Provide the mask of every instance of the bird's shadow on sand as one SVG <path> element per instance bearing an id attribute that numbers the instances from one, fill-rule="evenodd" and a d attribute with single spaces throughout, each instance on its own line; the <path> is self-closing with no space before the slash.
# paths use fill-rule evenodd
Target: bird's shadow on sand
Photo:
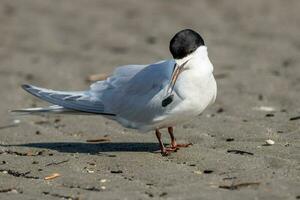
<path id="1" fill-rule="evenodd" d="M 159 150 L 159 146 L 158 143 L 140 143 L 134 142 L 130 143 L 124 142 L 126 143 L 95 143 L 73 142 L 44 142 L 42 143 L 28 143 L 20 144 L 0 145 L 0 146 L 5 147 L 25 147 L 38 148 L 55 150 L 59 152 L 66 153 L 81 153 L 98 154 L 102 152 L 155 152 Z"/>

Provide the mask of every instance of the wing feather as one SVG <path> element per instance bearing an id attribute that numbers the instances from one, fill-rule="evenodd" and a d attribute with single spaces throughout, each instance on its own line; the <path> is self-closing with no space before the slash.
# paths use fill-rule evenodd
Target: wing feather
<path id="1" fill-rule="evenodd" d="M 70 92 L 56 91 L 38 87 L 30 85 L 22 85 L 23 89 L 27 91 L 33 95 L 38 97 L 42 99 L 55 105 L 58 105 L 63 107 L 69 109 L 86 112 L 101 114 L 108 114 L 110 113 L 105 113 L 105 111 L 103 103 L 90 95 L 88 91 L 76 92 Z"/>

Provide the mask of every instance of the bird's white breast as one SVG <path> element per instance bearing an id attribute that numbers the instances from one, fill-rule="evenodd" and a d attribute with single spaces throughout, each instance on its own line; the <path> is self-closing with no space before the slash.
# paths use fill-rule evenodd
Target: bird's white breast
<path id="1" fill-rule="evenodd" d="M 196 56 L 190 59 L 186 67 L 186 70 L 182 72 L 179 76 L 178 80 L 175 87 L 175 90 L 180 97 L 184 99 L 195 107 L 193 109 L 202 111 L 214 98 L 215 100 L 216 92 L 216 83 L 213 74 L 213 66 L 208 58 L 206 48 L 205 49 L 201 49 L 200 53 Z"/>
<path id="2" fill-rule="evenodd" d="M 175 93 L 180 102 L 175 106 L 172 109 L 163 119 L 159 124 L 161 127 L 170 126 L 187 121 L 192 119 L 203 112 L 206 107 L 214 102 L 216 98 L 217 89 L 216 82 L 213 75 L 213 67 L 208 57 L 206 51 L 200 53 L 197 57 L 191 58 L 187 65 L 187 69 L 180 74 L 175 85 L 174 90 Z"/>

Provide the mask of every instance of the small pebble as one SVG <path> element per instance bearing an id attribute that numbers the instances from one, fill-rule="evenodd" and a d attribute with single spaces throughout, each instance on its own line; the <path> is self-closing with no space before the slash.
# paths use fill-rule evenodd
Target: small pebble
<path id="1" fill-rule="evenodd" d="M 20 122 L 20 120 L 18 119 L 16 119 L 12 122 L 15 124 L 19 124 Z"/>
<path id="2" fill-rule="evenodd" d="M 268 117 L 274 117 L 274 114 L 270 113 L 269 113 L 264 116 Z"/>
<path id="3" fill-rule="evenodd" d="M 161 193 L 159 196 L 162 197 L 167 195 L 169 193 L 166 192 Z"/>
<path id="4" fill-rule="evenodd" d="M 270 112 L 277 110 L 273 107 L 267 106 L 262 106 L 258 107 L 255 107 L 252 109 L 257 110 L 263 111 Z"/>
<path id="5" fill-rule="evenodd" d="M 278 130 L 277 133 L 284 133 L 284 131 Z"/>
<path id="6" fill-rule="evenodd" d="M 223 108 L 219 108 L 217 111 L 217 113 L 221 113 L 225 111 L 224 110 Z"/>
<path id="7" fill-rule="evenodd" d="M 269 139 L 265 141 L 267 146 L 268 145 L 271 146 L 269 145 L 274 145 L 275 143 L 273 140 Z"/>
<path id="8" fill-rule="evenodd" d="M 116 174 L 123 173 L 123 171 L 121 170 L 112 170 L 109 172 Z"/>
<path id="9" fill-rule="evenodd" d="M 215 116 L 214 114 L 207 114 L 206 116 L 207 118 L 211 118 Z"/>
<path id="10" fill-rule="evenodd" d="M 285 146 L 286 147 L 287 147 L 291 144 L 287 143 L 283 145 Z"/>
<path id="11" fill-rule="evenodd" d="M 89 169 L 86 169 L 88 173 L 94 173 L 94 171 Z"/>
<path id="12" fill-rule="evenodd" d="M 107 182 L 107 179 L 101 179 L 100 182 L 103 183 Z"/>
<path id="13" fill-rule="evenodd" d="M 226 140 L 227 142 L 231 142 L 234 141 L 234 138 L 227 138 Z"/>
<path id="14" fill-rule="evenodd" d="M 106 189 L 106 186 L 101 186 L 101 189 L 104 190 Z"/>
<path id="15" fill-rule="evenodd" d="M 88 162 L 86 163 L 92 166 L 96 166 L 96 164 L 92 162 Z"/>
<path id="16" fill-rule="evenodd" d="M 203 173 L 199 170 L 195 171 L 193 171 L 194 174 L 201 175 Z"/>
<path id="17" fill-rule="evenodd" d="M 204 170 L 203 173 L 208 174 L 213 173 L 213 170 Z"/>

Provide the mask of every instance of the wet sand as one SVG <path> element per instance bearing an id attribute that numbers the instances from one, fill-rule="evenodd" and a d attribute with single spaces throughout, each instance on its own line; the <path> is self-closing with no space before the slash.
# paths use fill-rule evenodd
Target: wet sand
<path id="1" fill-rule="evenodd" d="M 241 2 L 213 0 L 201 1 L 133 1 L 94 1 L 65 0 L 61 1 L 46 0 L 42 1 L 34 0 L 21 1 L 13 0 L 1 0 L 0 5 L 0 88 L 1 95 L 0 110 L 0 199 L 273 199 L 300 199 L 300 141 L 299 137 L 300 113 L 300 25 L 300 1 L 254 0 Z M 176 127 L 175 134 L 179 142 L 192 142 L 194 146 L 179 151 L 165 158 L 155 151 L 159 149 L 154 133 L 141 134 L 136 131 L 123 128 L 114 122 L 99 116 L 37 116 L 23 117 L 10 115 L 8 111 L 17 108 L 47 105 L 22 90 L 19 85 L 27 83 L 59 90 L 81 90 L 89 88 L 85 78 L 92 74 L 109 73 L 118 65 L 151 63 L 169 57 L 168 44 L 173 34 L 183 28 L 191 28 L 200 32 L 205 39 L 218 83 L 217 102 L 196 119 Z M 264 145 L 267 138 L 276 142 L 273 146 Z M 54 173 L 59 173 L 59 177 L 48 180 L 43 180 Z M 94 139 L 110 139 L 97 143 L 85 142 Z M 164 131 L 164 142 L 169 143 L 168 134 Z M 20 119 L 20 123 L 13 122 Z"/>

